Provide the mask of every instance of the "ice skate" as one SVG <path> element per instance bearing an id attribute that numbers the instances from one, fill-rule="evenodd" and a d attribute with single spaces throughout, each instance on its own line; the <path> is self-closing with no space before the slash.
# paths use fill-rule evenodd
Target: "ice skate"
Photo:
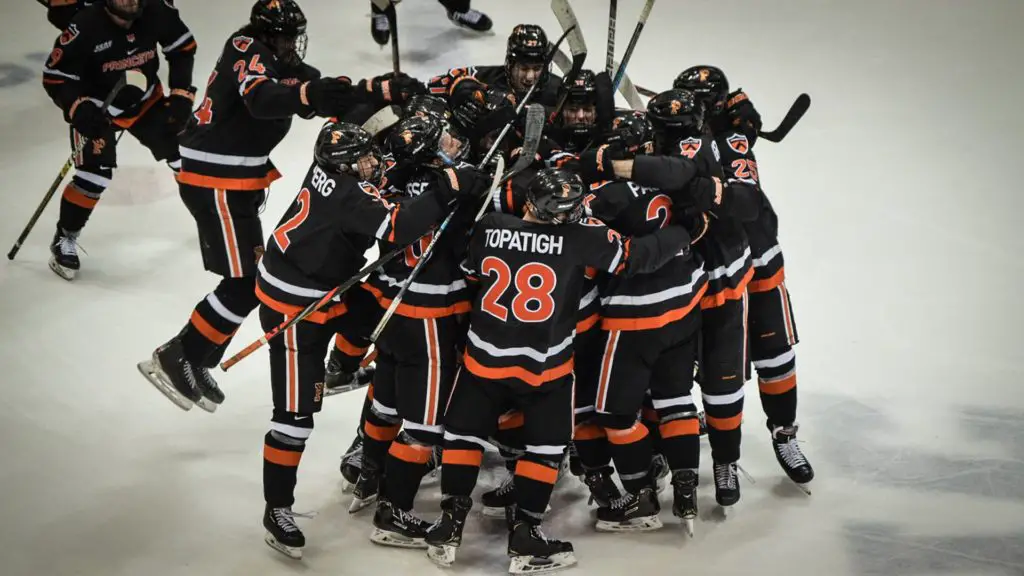
<path id="1" fill-rule="evenodd" d="M 572 544 L 566 541 L 561 541 L 547 538 L 541 531 L 539 527 L 523 521 L 516 521 L 510 529 L 507 552 L 511 560 L 509 570 L 509 574 L 537 574 L 555 572 L 572 566 L 577 563 Z"/>
<path id="2" fill-rule="evenodd" d="M 472 506 L 472 499 L 468 497 L 456 496 L 448 496 L 441 501 L 442 515 L 427 531 L 425 541 L 428 547 L 427 554 L 431 561 L 442 567 L 449 567 L 454 563 L 457 551 L 461 544 L 462 534 L 467 516 Z"/>
<path id="3" fill-rule="evenodd" d="M 359 478 L 362 466 L 363 452 L 363 440 L 361 434 L 357 434 L 349 448 L 341 457 L 340 470 L 342 477 L 342 493 L 347 492 L 353 489 Z"/>
<path id="4" fill-rule="evenodd" d="M 73 281 L 80 268 L 80 261 L 77 251 L 78 246 L 77 241 L 80 231 L 72 232 L 58 228 L 50 245 L 51 257 L 48 264 L 52 271 L 67 281 Z"/>
<path id="5" fill-rule="evenodd" d="M 427 545 L 424 539 L 430 524 L 408 512 L 399 509 L 386 498 L 378 499 L 377 507 L 373 519 L 374 529 L 370 537 L 372 542 L 382 545 L 401 548 L 427 549 Z"/>
<path id="6" fill-rule="evenodd" d="M 730 463 L 714 463 L 713 470 L 715 485 L 715 495 L 717 503 L 724 508 L 731 507 L 739 501 L 741 496 L 738 475 L 737 463 L 734 462 Z"/>
<path id="7" fill-rule="evenodd" d="M 660 529 L 663 525 L 659 517 L 660 507 L 657 496 L 651 488 L 643 488 L 636 495 L 628 493 L 610 503 L 610 507 L 598 509 L 595 529 L 604 532 L 640 532 Z"/>
<path id="8" fill-rule="evenodd" d="M 340 355 L 336 349 L 332 349 L 325 371 L 325 385 L 324 396 L 330 396 L 347 392 L 367 386 L 372 381 L 375 368 L 371 366 L 358 368 L 355 372 L 343 372 Z"/>
<path id="9" fill-rule="evenodd" d="M 385 13 L 373 11 L 371 18 L 371 35 L 373 39 L 378 45 L 382 47 L 388 44 L 390 40 L 390 29 L 388 20 Z"/>
<path id="10" fill-rule="evenodd" d="M 201 401 L 202 396 L 198 388 L 196 373 L 185 358 L 180 336 L 177 336 L 154 351 L 151 359 L 138 363 L 138 369 L 156 388 L 181 409 L 187 411 L 191 409 L 192 405 Z"/>
<path id="11" fill-rule="evenodd" d="M 192 365 L 195 372 L 197 387 L 201 395 L 200 399 L 195 404 L 208 412 L 212 413 L 216 411 L 217 406 L 223 403 L 225 396 L 210 373 L 208 368 Z"/>
<path id="12" fill-rule="evenodd" d="M 274 549 L 287 556 L 294 559 L 302 559 L 302 550 L 305 544 L 305 537 L 294 521 L 294 517 L 307 517 L 309 516 L 292 512 L 291 507 L 272 508 L 267 505 L 263 519 L 263 524 L 266 530 L 265 542 Z"/>
<path id="13" fill-rule="evenodd" d="M 361 471 L 360 475 L 352 491 L 353 497 L 352 501 L 348 510 L 350 514 L 356 513 L 373 504 L 377 501 L 380 477 L 378 471 L 369 469 L 365 466 Z"/>
<path id="14" fill-rule="evenodd" d="M 487 32 L 491 30 L 493 26 L 492 20 L 485 14 L 477 10 L 471 9 L 464 12 L 449 11 L 448 16 L 449 20 L 459 27 L 477 32 Z"/>
<path id="15" fill-rule="evenodd" d="M 771 431 L 773 447 L 777 460 L 787 475 L 801 491 L 810 496 L 811 490 L 807 485 L 814 477 L 813 469 L 799 447 L 796 435 L 798 428 L 797 423 L 787 427 L 777 426 L 773 427 L 769 422 L 769 430 Z"/>
<path id="16" fill-rule="evenodd" d="M 514 482 L 514 475 L 510 473 L 505 478 L 501 485 L 495 489 L 484 493 L 481 498 L 481 502 L 483 506 L 481 513 L 485 516 L 491 518 L 505 518 L 506 514 L 506 508 L 516 503 L 516 494 Z"/>
<path id="17" fill-rule="evenodd" d="M 664 492 L 668 483 L 667 479 L 670 473 L 670 469 L 664 456 L 660 454 L 655 454 L 652 459 L 650 473 L 652 484 L 656 491 L 659 495 Z"/>
<path id="18" fill-rule="evenodd" d="M 622 497 L 622 495 L 612 477 L 613 471 L 611 467 L 607 466 L 599 469 L 589 470 L 584 472 L 583 481 L 587 486 L 590 492 L 589 504 L 596 502 L 599 508 L 606 508 L 610 507 L 612 502 Z"/>
<path id="19" fill-rule="evenodd" d="M 690 537 L 694 537 L 694 524 L 698 514 L 696 495 L 696 489 L 698 485 L 698 477 L 696 472 L 692 470 L 680 470 L 673 473 L 672 481 L 673 493 L 673 514 L 682 519 L 685 530 Z"/>

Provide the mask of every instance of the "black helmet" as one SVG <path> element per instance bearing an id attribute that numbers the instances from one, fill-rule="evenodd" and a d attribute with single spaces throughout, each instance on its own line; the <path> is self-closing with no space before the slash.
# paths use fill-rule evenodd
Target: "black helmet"
<path id="1" fill-rule="evenodd" d="M 314 157 L 317 164 L 327 172 L 349 174 L 361 180 L 358 167 L 358 160 L 370 154 L 377 159 L 377 166 L 373 175 L 365 179 L 375 184 L 380 181 L 384 170 L 382 154 L 369 133 L 358 125 L 349 123 L 328 121 L 321 129 L 317 137 L 314 149 Z"/>
<path id="2" fill-rule="evenodd" d="M 447 101 L 442 97 L 426 94 L 418 94 L 411 97 L 406 103 L 403 109 L 403 118 L 407 118 L 412 116 L 421 115 L 433 117 L 443 121 L 447 121 L 451 117 L 451 113 L 448 107 Z"/>
<path id="3" fill-rule="evenodd" d="M 557 168 L 545 168 L 537 173 L 529 183 L 527 189 L 527 198 L 532 207 L 532 212 L 535 217 L 544 222 L 561 223 L 573 223 L 579 221 L 583 214 L 584 185 L 578 175 L 570 171 Z"/>
<path id="4" fill-rule="evenodd" d="M 688 68 L 680 73 L 673 82 L 673 88 L 689 90 L 695 94 L 696 98 L 703 103 L 708 114 L 713 114 L 718 112 L 723 108 L 729 93 L 729 83 L 722 70 L 713 66 L 701 65 Z"/>
<path id="5" fill-rule="evenodd" d="M 397 162 L 407 162 L 419 164 L 425 164 L 437 159 L 440 146 L 440 140 L 445 130 L 443 122 L 431 116 L 410 116 L 400 121 L 391 132 L 388 138 L 388 145 L 391 153 Z"/>
<path id="6" fill-rule="evenodd" d="M 251 11 L 248 30 L 274 49 L 279 59 L 290 65 L 295 65 L 304 59 L 307 42 L 306 30 L 307 20 L 302 10 L 294 0 L 257 0 Z"/>
<path id="7" fill-rule="evenodd" d="M 539 25 L 531 24 L 518 24 L 512 31 L 508 39 L 505 62 L 505 71 L 506 77 L 511 85 L 512 69 L 515 64 L 541 64 L 546 62 L 548 50 L 548 40 L 545 32 Z M 546 68 L 538 81 L 538 91 L 549 76 L 549 72 Z"/>
<path id="8" fill-rule="evenodd" d="M 654 128 L 644 112 L 629 110 L 617 112 L 612 122 L 611 128 L 606 139 L 607 143 L 620 143 L 631 156 L 638 154 L 648 154 L 653 153 Z"/>
<path id="9" fill-rule="evenodd" d="M 596 118 L 593 123 L 583 124 L 568 124 L 565 115 L 565 107 L 572 105 L 594 105 L 596 112 L 597 98 L 597 89 L 596 76 L 593 71 L 585 69 L 580 71 L 576 79 L 571 81 L 567 78 L 563 80 L 561 91 L 567 95 L 565 104 L 555 121 L 555 128 L 558 133 L 556 137 L 567 150 L 574 151 L 581 150 L 585 147 L 598 135 L 599 129 Z"/>
<path id="10" fill-rule="evenodd" d="M 140 18 L 147 0 L 105 0 L 105 7 L 110 13 L 124 20 L 131 22 Z"/>
<path id="11" fill-rule="evenodd" d="M 671 89 L 658 94 L 647 104 L 647 116 L 657 132 L 670 132 L 675 136 L 698 136 L 702 133 L 704 109 L 702 102 L 698 101 L 693 92 L 681 89 Z"/>

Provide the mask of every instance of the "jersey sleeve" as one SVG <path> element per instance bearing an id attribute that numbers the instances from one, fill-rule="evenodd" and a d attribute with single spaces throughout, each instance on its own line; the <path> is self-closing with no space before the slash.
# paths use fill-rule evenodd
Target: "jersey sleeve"
<path id="1" fill-rule="evenodd" d="M 652 272 L 661 267 L 674 257 L 687 250 L 690 242 L 689 234 L 682 227 L 671 225 L 643 237 L 623 238 L 620 234 L 595 220 L 588 220 L 581 222 L 587 237 L 586 248 L 583 252 L 584 264 L 597 270 L 611 274 L 629 276 Z"/>
<path id="2" fill-rule="evenodd" d="M 194 64 L 197 44 L 191 31 L 182 20 L 178 11 L 171 0 L 162 0 L 153 4 L 157 8 L 160 25 L 158 40 L 168 65 L 168 85 L 172 91 L 179 90 L 187 91 L 192 85 Z"/>
<path id="3" fill-rule="evenodd" d="M 346 230 L 373 237 L 380 241 L 401 245 L 409 244 L 425 234 L 446 215 L 434 197 L 429 193 L 397 203 L 385 200 L 375 186 L 365 182 L 358 182 L 347 192 L 345 209 L 342 213 L 340 225 Z"/>
<path id="4" fill-rule="evenodd" d="M 276 57 L 266 45 L 247 36 L 237 35 L 230 40 L 219 63 L 219 74 L 224 74 L 231 78 L 247 108 L 254 117 L 264 119 L 287 118 L 300 113 L 306 108 L 301 97 L 302 84 L 298 82 L 288 82 L 277 68 Z"/>
<path id="5" fill-rule="evenodd" d="M 62 31 L 66 29 L 75 15 L 83 6 L 83 0 L 49 0 L 46 2 L 47 10 L 47 20 L 58 29 Z"/>
<path id="6" fill-rule="evenodd" d="M 460 68 L 453 68 L 442 74 L 432 77 L 426 83 L 426 87 L 429 94 L 445 97 L 450 95 L 453 88 L 461 79 L 470 78 L 475 78 L 476 74 L 476 68 L 471 66 Z"/>
<path id="7" fill-rule="evenodd" d="M 84 97 L 84 88 L 81 75 L 88 64 L 92 44 L 76 23 L 71 23 L 54 42 L 53 48 L 43 68 L 43 86 L 50 98 L 64 113 L 65 120 L 70 121 L 75 107 Z"/>
<path id="8" fill-rule="evenodd" d="M 588 215 L 601 221 L 606 224 L 610 223 L 622 213 L 637 197 L 627 182 L 619 181 L 602 181 L 591 184 L 589 192 L 584 199 L 585 209 Z"/>

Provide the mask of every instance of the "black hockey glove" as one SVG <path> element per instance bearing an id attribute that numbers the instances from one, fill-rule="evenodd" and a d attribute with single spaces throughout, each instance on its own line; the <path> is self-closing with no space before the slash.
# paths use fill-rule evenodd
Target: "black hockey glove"
<path id="1" fill-rule="evenodd" d="M 690 181 L 687 185 L 684 191 L 685 195 L 699 212 L 713 211 L 721 206 L 724 188 L 724 186 L 719 179 L 706 177 L 702 176 L 698 176 Z"/>
<path id="2" fill-rule="evenodd" d="M 318 117 L 332 117 L 341 115 L 345 109 L 353 103 L 354 90 L 350 79 L 346 77 L 326 77 L 306 82 L 300 89 L 300 99 L 302 104 L 313 109 Z"/>
<path id="3" fill-rule="evenodd" d="M 380 107 L 391 104 L 403 105 L 412 96 L 426 93 L 426 88 L 422 82 L 403 73 L 396 74 L 388 73 L 384 75 L 363 80 L 359 84 L 360 91 L 366 93 L 372 103 Z"/>
<path id="4" fill-rule="evenodd" d="M 82 135 L 90 139 L 95 139 L 103 137 L 110 128 L 111 124 L 111 119 L 106 113 L 102 112 L 100 106 L 89 100 L 82 99 L 72 108 L 70 122 L 73 128 Z"/>
<path id="5" fill-rule="evenodd" d="M 734 127 L 739 129 L 750 139 L 756 138 L 758 133 L 762 127 L 762 121 L 760 115 L 746 94 L 741 89 L 729 94 L 726 106 L 726 113 L 731 122 Z"/>
<path id="6" fill-rule="evenodd" d="M 167 121 L 172 133 L 177 134 L 184 130 L 192 115 L 192 111 L 197 87 L 191 86 L 188 90 L 178 89 L 171 90 L 171 95 L 165 98 L 162 102 L 167 114 Z"/>
<path id="7" fill-rule="evenodd" d="M 587 184 L 608 180 L 616 179 L 612 163 L 613 161 L 627 159 L 626 151 L 620 143 L 605 144 L 581 154 L 579 162 L 579 169 L 582 180 Z"/>
<path id="8" fill-rule="evenodd" d="M 469 201 L 477 201 L 487 192 L 491 180 L 487 173 L 468 164 L 455 168 L 446 168 L 439 172 L 438 179 L 438 187 L 436 197 L 443 208 L 447 207 L 453 200 L 458 202 Z"/>

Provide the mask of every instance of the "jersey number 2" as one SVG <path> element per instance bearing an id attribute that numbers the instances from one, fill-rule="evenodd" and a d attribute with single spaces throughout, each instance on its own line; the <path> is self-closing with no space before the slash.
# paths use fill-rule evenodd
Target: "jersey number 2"
<path id="1" fill-rule="evenodd" d="M 287 234 L 292 231 L 303 223 L 308 216 L 310 211 L 310 191 L 304 187 L 298 195 L 297 200 L 300 205 L 299 211 L 275 230 L 273 234 L 275 241 L 282 252 L 286 251 L 291 242 Z"/>
<path id="2" fill-rule="evenodd" d="M 498 301 L 514 280 L 516 292 L 511 304 L 512 313 L 516 320 L 526 323 L 542 322 L 550 319 L 554 312 L 555 302 L 552 296 L 557 280 L 554 270 L 545 264 L 534 262 L 525 264 L 513 275 L 509 266 L 505 261 L 497 257 L 485 257 L 481 266 L 482 273 L 489 276 L 495 274 L 495 280 L 483 297 L 482 310 L 503 321 L 507 321 L 509 312 L 508 308 L 502 305 Z"/>

